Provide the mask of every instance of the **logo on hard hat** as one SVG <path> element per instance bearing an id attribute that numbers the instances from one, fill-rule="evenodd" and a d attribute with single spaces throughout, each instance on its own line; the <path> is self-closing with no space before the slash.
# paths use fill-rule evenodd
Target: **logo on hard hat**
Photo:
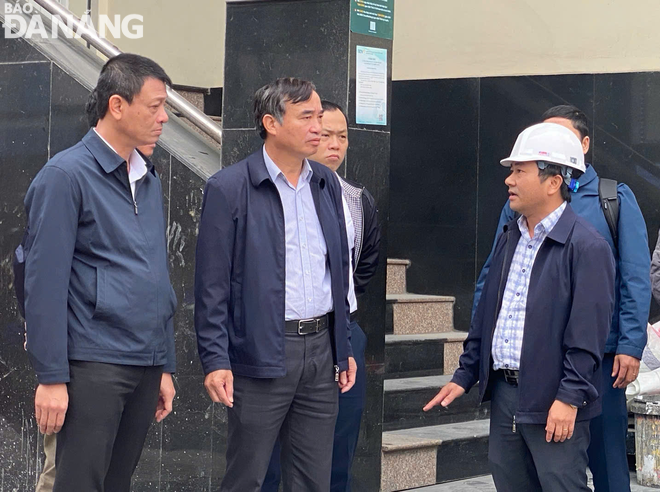
<path id="1" fill-rule="evenodd" d="M 545 151 L 539 151 L 538 154 L 544 156 L 549 156 L 550 154 L 549 152 Z"/>
<path id="2" fill-rule="evenodd" d="M 570 162 L 574 164 L 577 164 L 577 158 L 573 157 L 570 157 Z"/>

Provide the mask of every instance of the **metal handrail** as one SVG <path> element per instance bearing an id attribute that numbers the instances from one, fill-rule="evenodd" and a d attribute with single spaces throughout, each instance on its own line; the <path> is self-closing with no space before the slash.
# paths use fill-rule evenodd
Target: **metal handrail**
<path id="1" fill-rule="evenodd" d="M 122 52 L 115 46 L 86 25 L 70 11 L 60 4 L 52 0 L 35 0 L 33 1 L 52 15 L 56 15 L 69 22 L 74 27 L 74 31 L 92 46 L 108 58 L 118 55 Z M 189 120 L 215 141 L 221 144 L 222 132 L 220 127 L 209 117 L 171 88 L 167 86 L 168 104 Z"/>

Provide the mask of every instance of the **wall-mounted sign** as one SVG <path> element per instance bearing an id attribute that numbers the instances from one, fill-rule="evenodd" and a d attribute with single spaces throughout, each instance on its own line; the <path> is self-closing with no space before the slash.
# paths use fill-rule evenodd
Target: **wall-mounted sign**
<path id="1" fill-rule="evenodd" d="M 356 69 L 356 124 L 387 125 L 387 50 L 378 48 L 357 46 Z"/>
<path id="2" fill-rule="evenodd" d="M 351 0 L 351 16 L 350 27 L 352 32 L 380 37 L 388 39 L 393 39 L 393 18 L 394 0 Z"/>

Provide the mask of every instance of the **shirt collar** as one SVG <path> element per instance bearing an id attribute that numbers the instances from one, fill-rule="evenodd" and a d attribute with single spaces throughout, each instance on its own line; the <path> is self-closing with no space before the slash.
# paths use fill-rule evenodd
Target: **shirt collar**
<path id="1" fill-rule="evenodd" d="M 267 152 L 264 144 L 263 149 L 263 155 L 265 164 L 269 175 L 272 181 L 275 182 L 278 176 L 282 175 L 282 178 L 286 180 L 286 178 L 281 170 L 274 162 L 270 157 Z M 305 159 L 304 162 L 300 177 L 304 181 L 309 182 L 313 174 L 313 171 L 307 159 Z"/>
<path id="2" fill-rule="evenodd" d="M 536 225 L 534 229 L 535 236 L 542 234 L 548 235 L 555 226 L 566 208 L 568 202 L 564 201 L 562 204 L 549 214 Z M 521 234 L 528 236 L 528 228 L 526 218 L 521 215 L 518 220 L 518 224 Z"/>

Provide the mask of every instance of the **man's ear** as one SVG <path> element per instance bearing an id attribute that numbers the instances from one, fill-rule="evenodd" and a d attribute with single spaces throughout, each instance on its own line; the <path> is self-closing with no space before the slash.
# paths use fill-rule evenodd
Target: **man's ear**
<path id="1" fill-rule="evenodd" d="M 123 107 L 126 102 L 121 96 L 115 94 L 109 97 L 107 114 L 109 114 L 116 120 L 120 120 L 122 117 L 122 113 Z"/>
<path id="2" fill-rule="evenodd" d="M 277 135 L 277 129 L 278 125 L 276 120 L 271 114 L 265 114 L 262 119 L 262 123 L 265 129 L 268 134 Z"/>
<path id="3" fill-rule="evenodd" d="M 590 138 L 591 137 L 587 136 L 583 138 L 582 143 L 583 154 L 587 154 L 589 150 L 590 146 Z"/>

